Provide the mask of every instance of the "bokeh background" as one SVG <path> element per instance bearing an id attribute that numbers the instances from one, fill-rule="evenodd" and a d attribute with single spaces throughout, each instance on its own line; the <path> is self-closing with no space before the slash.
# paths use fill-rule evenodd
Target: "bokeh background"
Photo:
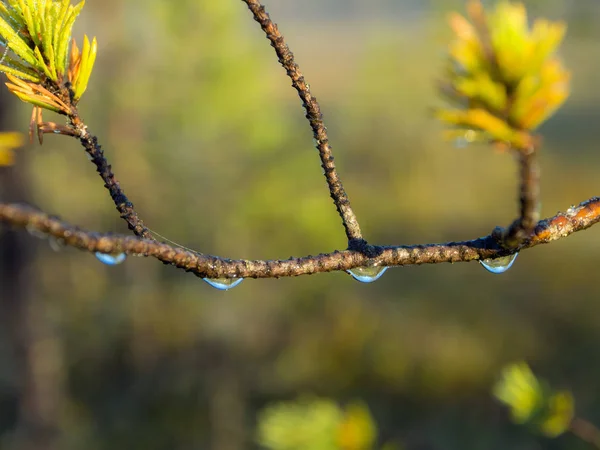
<path id="1" fill-rule="evenodd" d="M 571 435 L 548 440 L 510 422 L 506 410 L 491 397 L 490 389 L 505 363 L 526 359 L 540 376 L 574 393 L 578 414 L 600 425 L 600 295 L 597 282 L 600 227 L 564 239 L 523 253 L 509 272 L 493 276 L 476 263 L 391 269 L 374 284 L 360 284 L 343 272 L 280 280 L 247 280 L 229 292 L 215 290 L 198 278 L 146 258 L 130 258 L 121 266 L 105 267 L 90 254 L 58 246 L 20 231 L 0 231 L 0 448 L 115 449 L 255 449 L 258 413 L 269 405 L 312 395 L 340 402 L 362 401 L 377 424 L 379 443 L 392 442 L 404 449 L 588 449 Z M 264 35 L 240 0 L 88 0 L 73 34 L 80 41 L 84 32 L 98 37 L 100 55 L 80 109 L 92 133 L 97 134 L 120 182 L 148 226 L 170 239 L 199 251 L 235 258 L 284 258 L 345 248 L 344 233 L 327 190 L 300 103 Z M 450 34 L 444 18 L 449 10 L 465 11 L 462 1 L 338 0 L 270 0 L 266 6 L 284 34 L 323 109 L 339 171 L 368 241 L 379 244 L 408 244 L 466 239 L 488 234 L 494 226 L 511 223 L 516 214 L 516 165 L 510 156 L 481 145 L 458 148 L 444 141 L 430 109 L 440 104 L 434 89 Z M 573 73 L 572 95 L 563 108 L 542 127 L 545 143 L 541 152 L 543 215 L 550 216 L 598 193 L 600 125 L 600 3 L 595 0 L 525 1 L 531 15 L 566 20 L 570 28 L 561 54 Z M 0 169 L 0 193 L 2 200 L 26 201 L 77 225 L 99 231 L 127 232 L 94 168 L 75 139 L 47 135 L 44 143 L 20 150 L 17 165 Z M 2 129 L 27 131 L 30 109 L 1 89 Z"/>

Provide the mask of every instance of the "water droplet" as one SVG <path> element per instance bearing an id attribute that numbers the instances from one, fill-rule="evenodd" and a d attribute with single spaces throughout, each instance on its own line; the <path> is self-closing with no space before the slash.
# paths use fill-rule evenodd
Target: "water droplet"
<path id="1" fill-rule="evenodd" d="M 213 287 L 220 290 L 228 290 L 235 287 L 242 282 L 245 278 L 203 278 L 204 281 Z"/>
<path id="2" fill-rule="evenodd" d="M 50 237 L 48 242 L 51 249 L 55 251 L 55 252 L 59 252 L 62 248 L 65 245 L 64 240 L 55 238 L 54 237 Z"/>
<path id="3" fill-rule="evenodd" d="M 507 256 L 491 259 L 487 259 L 479 261 L 483 267 L 487 270 L 492 273 L 497 274 L 503 273 L 510 269 L 514 262 L 519 252 Z"/>
<path id="4" fill-rule="evenodd" d="M 41 239 L 45 239 L 48 238 L 48 235 L 42 232 L 37 229 L 32 225 L 28 225 L 27 224 L 26 229 L 31 236 Z"/>
<path id="5" fill-rule="evenodd" d="M 107 265 L 116 265 L 120 264 L 125 261 L 127 255 L 125 253 L 121 253 L 109 254 L 100 252 L 96 252 L 95 255 L 98 260 Z"/>
<path id="6" fill-rule="evenodd" d="M 454 141 L 454 146 L 457 148 L 465 148 L 470 144 L 476 141 L 477 137 L 477 133 L 473 130 L 466 130 L 463 134 L 457 137 Z"/>
<path id="7" fill-rule="evenodd" d="M 380 278 L 385 272 L 389 267 L 383 266 L 370 266 L 368 267 L 359 267 L 351 269 L 347 271 L 352 277 L 358 281 L 365 283 L 373 282 Z"/>
<path id="8" fill-rule="evenodd" d="M 455 139 L 453 143 L 454 147 L 458 149 L 463 149 L 467 147 L 468 145 L 468 143 L 464 137 L 459 137 Z"/>

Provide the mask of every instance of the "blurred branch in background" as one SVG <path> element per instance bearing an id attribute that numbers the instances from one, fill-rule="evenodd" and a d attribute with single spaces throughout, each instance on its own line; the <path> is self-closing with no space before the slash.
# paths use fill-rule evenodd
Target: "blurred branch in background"
<path id="1" fill-rule="evenodd" d="M 0 428 L 13 430 L 10 438 L 2 441 L 10 448 L 28 450 L 59 450 L 63 395 L 63 372 L 61 347 L 55 336 L 54 325 L 47 313 L 46 305 L 36 288 L 34 266 L 37 244 L 15 230 L 3 227 L 0 230 L 0 274 L 0 333 L 9 345 L 10 362 L 1 364 L 2 378 L 7 377 L 10 381 L 10 389 L 0 389 L 0 403 L 4 417 L 10 417 L 10 423 L 0 423 Z M 27 178 L 21 165 L 12 166 L 0 164 L 0 193 L 3 197 L 24 200 L 30 198 L 27 186 Z M 2 95 L 0 105 L 0 126 L 5 129 L 9 124 L 6 97 Z M 10 135 L 10 147 L 3 150 L 9 152 L 18 145 L 19 137 Z M 14 159 L 9 154 L 9 162 Z"/>

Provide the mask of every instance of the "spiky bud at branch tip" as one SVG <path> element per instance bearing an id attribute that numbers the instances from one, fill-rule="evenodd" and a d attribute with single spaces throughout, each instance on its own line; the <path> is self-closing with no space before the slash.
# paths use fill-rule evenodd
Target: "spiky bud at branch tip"
<path id="1" fill-rule="evenodd" d="M 448 19 L 456 38 L 450 45 L 445 78 L 439 82 L 440 91 L 456 108 L 437 110 L 437 118 L 454 127 L 453 133 L 456 137 L 466 133 L 477 133 L 474 139 L 505 143 L 508 147 L 525 152 L 535 144 L 531 132 L 552 115 L 568 96 L 570 75 L 555 54 L 567 28 L 564 23 L 537 19 L 529 28 L 525 7 L 520 3 L 500 1 L 493 11 L 486 12 L 479 0 L 471 0 L 467 6 L 467 18 L 453 12 Z"/>
<path id="2" fill-rule="evenodd" d="M 0 3 L 0 42 L 7 48 L 0 64 L 0 72 L 5 72 L 13 84 L 8 88 L 20 99 L 35 106 L 68 115 L 68 109 L 75 106 L 87 88 L 96 57 L 97 49 L 97 41 L 84 36 L 81 52 L 71 34 L 73 25 L 84 5 L 84 1 L 72 6 L 69 0 L 9 0 L 6 5 Z M 55 97 L 69 100 L 67 106 L 58 104 L 44 92 L 37 91 L 34 86 L 43 87 Z M 18 78 L 25 83 L 14 82 Z"/>

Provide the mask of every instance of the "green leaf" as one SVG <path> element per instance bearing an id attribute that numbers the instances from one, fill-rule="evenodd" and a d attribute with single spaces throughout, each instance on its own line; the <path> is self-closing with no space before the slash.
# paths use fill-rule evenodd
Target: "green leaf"
<path id="1" fill-rule="evenodd" d="M 56 48 L 56 60 L 58 61 L 58 65 L 62 67 L 66 67 L 67 61 L 68 49 L 71 37 L 72 29 L 75 20 L 86 2 L 82 0 L 80 3 L 74 6 L 69 6 L 66 16 L 58 37 L 58 45 Z"/>
<path id="2" fill-rule="evenodd" d="M 66 62 L 67 61 L 66 56 L 69 42 L 68 41 L 61 40 L 61 32 L 65 18 L 66 17 L 70 7 L 70 0 L 63 0 L 55 12 L 54 27 L 53 44 L 56 54 L 58 67 L 62 74 L 65 72 Z M 63 54 L 65 59 L 61 59 Z M 69 35 L 70 37 L 70 30 Z"/>
<path id="3" fill-rule="evenodd" d="M 41 80 L 37 75 L 2 64 L 0 64 L 0 72 L 4 72 L 13 75 L 22 79 L 28 80 L 34 82 L 40 82 Z"/>
<path id="4" fill-rule="evenodd" d="M 0 35 L 7 44 L 10 49 L 11 50 L 22 59 L 33 66 L 35 66 L 37 61 L 33 51 L 15 30 L 4 20 L 0 20 Z"/>
<path id="5" fill-rule="evenodd" d="M 55 74 L 53 75 L 50 69 L 47 65 L 44 60 L 44 57 L 38 47 L 36 46 L 34 50 L 35 54 L 37 58 L 37 67 L 41 68 L 47 77 L 53 81 L 57 81 Z"/>

